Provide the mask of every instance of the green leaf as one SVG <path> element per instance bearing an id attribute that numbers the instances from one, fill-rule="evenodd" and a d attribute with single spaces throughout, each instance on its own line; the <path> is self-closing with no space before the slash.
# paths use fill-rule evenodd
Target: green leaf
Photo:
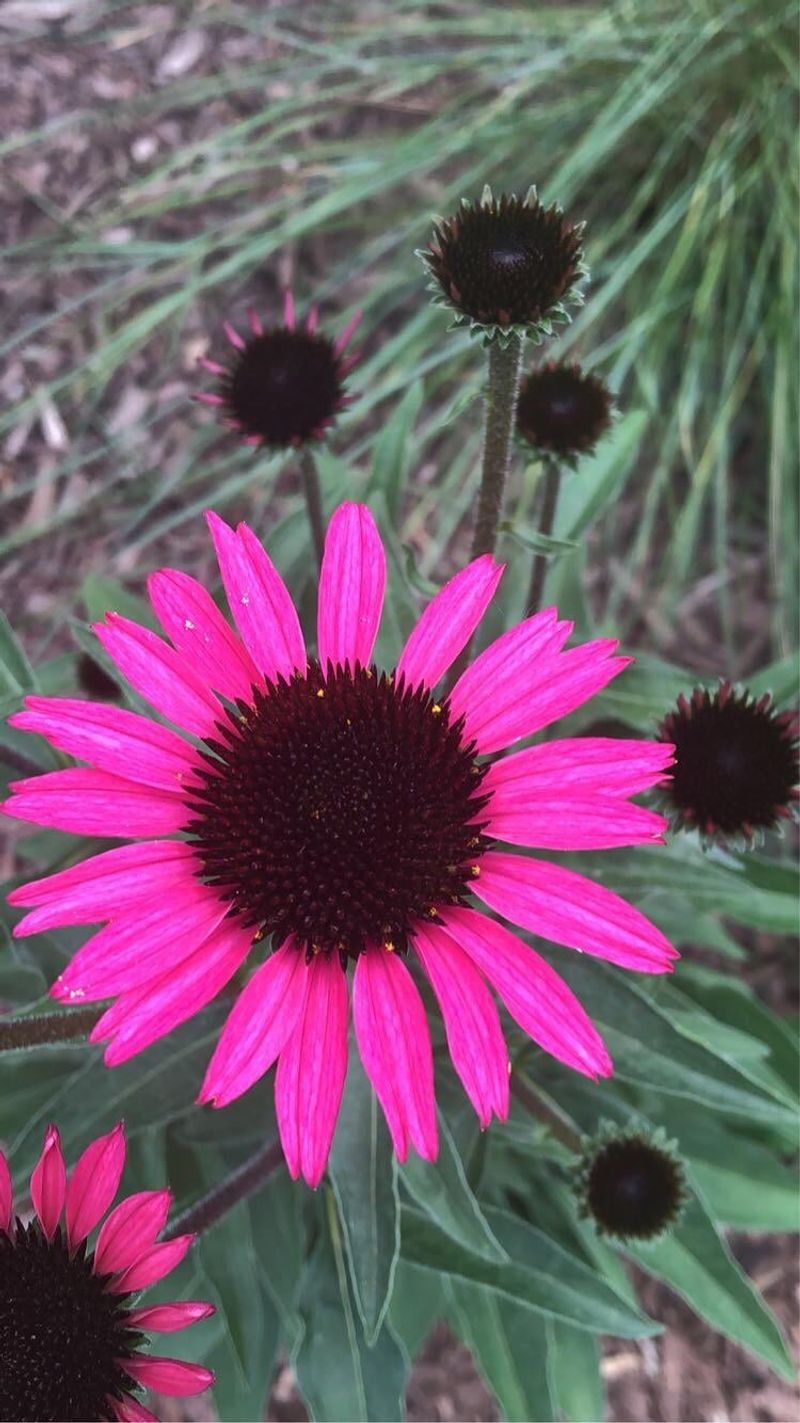
<path id="1" fill-rule="evenodd" d="M 750 1062 L 735 1064 L 681 1032 L 671 1016 L 669 984 L 661 982 L 651 988 L 651 997 L 628 975 L 598 962 L 552 947 L 549 959 L 566 979 L 606 1039 L 614 1062 L 616 1077 L 696 1100 L 716 1111 L 727 1111 L 748 1117 L 754 1114 L 784 1124 L 795 1117 L 788 1094 L 777 1077 L 768 1094 L 755 1079 L 760 1075 Z"/>
<path id="2" fill-rule="evenodd" d="M 551 1375 L 557 1411 L 565 1416 L 569 1423 L 594 1423 L 605 1416 L 605 1400 L 601 1374 L 598 1342 L 594 1336 L 562 1323 L 551 1322 L 549 1326 Z"/>
<path id="3" fill-rule="evenodd" d="M 150 605 L 147 601 L 132 593 L 116 580 L 90 573 L 84 580 L 81 589 L 81 595 L 90 623 L 102 621 L 108 611 L 112 611 L 155 630 L 160 630 L 158 622 Z"/>
<path id="4" fill-rule="evenodd" d="M 469 1348 L 482 1375 L 497 1400 L 504 1419 L 509 1423 L 548 1423 L 555 1417 L 555 1408 L 548 1377 L 548 1325 L 545 1319 L 532 1318 L 529 1310 L 499 1295 L 494 1291 L 456 1280 L 449 1280 L 446 1287 L 451 1299 L 459 1335 Z"/>
<path id="5" fill-rule="evenodd" d="M 25 692 L 34 690 L 37 686 L 36 677 L 29 661 L 6 616 L 0 610 L 0 697 L 16 697 Z"/>
<path id="6" fill-rule="evenodd" d="M 423 384 L 418 379 L 408 389 L 379 435 L 374 445 L 372 474 L 367 489 L 367 497 L 377 489 L 383 491 L 392 520 L 396 524 L 400 509 L 403 491 L 415 452 L 414 430 L 423 398 Z"/>
<path id="7" fill-rule="evenodd" d="M 268 1376 L 269 1364 L 264 1352 L 264 1315 L 261 1286 L 256 1265 L 248 1202 L 240 1203 L 200 1235 L 199 1246 L 203 1267 L 213 1288 L 215 1302 L 222 1313 L 244 1379 Z"/>
<path id="8" fill-rule="evenodd" d="M 462 1162 L 442 1111 L 438 1113 L 439 1131 L 439 1153 L 436 1162 L 426 1161 L 412 1153 L 400 1168 L 400 1179 L 417 1204 L 445 1234 L 467 1249 L 484 1258 L 498 1262 L 506 1260 L 507 1256 L 495 1237 L 468 1183 Z"/>
<path id="9" fill-rule="evenodd" d="M 712 1215 L 717 1222 L 742 1230 L 768 1230 L 796 1232 L 800 1223 L 800 1202 L 798 1198 L 796 1173 L 759 1142 L 751 1140 L 741 1131 L 726 1129 L 725 1122 L 708 1114 L 691 1114 L 674 1101 L 664 1098 L 658 1103 L 656 1120 L 678 1141 L 680 1151 L 690 1162 L 693 1176 Z"/>
<path id="10" fill-rule="evenodd" d="M 327 1195 L 325 1219 L 314 1251 L 307 1264 L 301 1285 L 300 1310 L 305 1329 L 292 1358 L 296 1375 L 313 1419 L 320 1423 L 391 1423 L 404 1417 L 403 1400 L 407 1369 L 405 1357 L 388 1324 L 383 1324 L 372 1347 L 366 1341 L 351 1290 L 333 1192 Z"/>
<path id="11" fill-rule="evenodd" d="M 539 532 L 533 529 L 517 524 L 510 520 L 503 520 L 499 525 L 499 529 L 523 549 L 542 554 L 547 557 L 554 558 L 580 547 L 575 540 L 559 539 Z"/>
<path id="12" fill-rule="evenodd" d="M 389 1319 L 392 1329 L 405 1348 L 410 1358 L 415 1359 L 433 1326 L 447 1314 L 447 1302 L 443 1285 L 443 1277 L 409 1264 L 401 1259 L 398 1263 L 389 1309 Z"/>
<path id="13" fill-rule="evenodd" d="M 635 1338 L 659 1332 L 657 1327 L 637 1310 L 627 1306 L 602 1278 L 576 1257 L 537 1230 L 505 1212 L 493 1208 L 485 1212 L 493 1232 L 511 1258 L 505 1265 L 485 1259 L 456 1244 L 419 1211 L 403 1208 L 401 1250 L 403 1258 L 413 1264 L 492 1289 L 537 1313 L 571 1322 L 581 1328 Z"/>
<path id="14" fill-rule="evenodd" d="M 293 1343 L 300 1329 L 297 1297 L 303 1266 L 305 1232 L 302 1211 L 304 1187 L 291 1181 L 287 1173 L 277 1172 L 249 1200 L 252 1233 L 256 1255 L 266 1288 L 280 1314 L 284 1332 Z"/>
<path id="15" fill-rule="evenodd" d="M 387 1128 L 374 1093 L 361 1064 L 354 1042 L 351 1048 L 346 1086 L 329 1164 L 329 1171 L 341 1218 L 344 1241 L 356 1301 L 368 1341 L 373 1342 L 382 1324 L 391 1294 L 393 1277 L 399 1252 L 399 1200 L 396 1175 L 396 1160 Z"/>
<path id="16" fill-rule="evenodd" d="M 795 1365 L 777 1322 L 760 1297 L 718 1233 L 705 1207 L 697 1195 L 693 1195 L 677 1227 L 661 1241 L 643 1248 L 629 1250 L 644 1270 L 671 1285 L 713 1327 L 767 1362 L 779 1374 L 793 1383 L 795 1376 Z"/>
<path id="17" fill-rule="evenodd" d="M 555 524 L 557 538 L 575 541 L 614 502 L 634 462 L 647 425 L 647 417 L 643 411 L 630 411 L 614 425 L 609 433 L 598 446 L 597 451 L 583 460 L 576 471 L 566 472 L 562 478 Z"/>

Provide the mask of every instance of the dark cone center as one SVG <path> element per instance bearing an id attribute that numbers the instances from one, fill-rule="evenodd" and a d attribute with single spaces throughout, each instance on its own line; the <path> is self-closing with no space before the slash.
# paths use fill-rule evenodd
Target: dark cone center
<path id="1" fill-rule="evenodd" d="M 221 379 L 220 388 L 230 415 L 245 434 L 260 436 L 267 445 L 281 447 L 300 444 L 313 437 L 333 418 L 340 407 L 342 395 L 342 375 L 340 362 L 330 341 L 320 335 L 278 327 L 250 340 L 243 351 L 238 352 L 229 375 Z"/>
<path id="2" fill-rule="evenodd" d="M 49 1244 L 37 1222 L 17 1227 L 14 1243 L 0 1231 L 0 1420 L 70 1423 L 74 1420 L 98 1420 L 111 1418 L 107 1398 L 135 1391 L 136 1385 L 116 1364 L 116 1360 L 134 1355 L 143 1336 L 127 1327 L 126 1296 L 110 1294 L 104 1289 L 105 1279 L 92 1273 L 92 1255 L 86 1256 L 84 1246 L 71 1258 L 60 1230 Z"/>
<path id="3" fill-rule="evenodd" d="M 645 1239 L 657 1236 L 676 1219 L 682 1200 L 682 1175 L 679 1165 L 669 1153 L 639 1139 L 621 1139 L 607 1144 L 600 1149 L 590 1168 L 586 1188 L 586 1200 L 589 1211 L 601 1230 L 617 1236 Z"/>
<path id="4" fill-rule="evenodd" d="M 555 207 L 547 209 L 537 202 L 526 204 L 517 199 L 503 197 L 499 201 L 466 208 L 436 228 L 434 243 L 427 255 L 426 262 L 447 296 L 461 311 L 478 322 L 504 325 L 537 322 L 545 318 L 580 275 L 581 249 L 580 236 Z"/>
<path id="5" fill-rule="evenodd" d="M 354 958 L 370 944 L 384 944 L 404 951 L 415 921 L 434 917 L 439 907 L 462 902 L 487 842 L 481 832 L 481 813 L 487 800 L 478 793 L 483 771 L 476 763 L 473 746 L 462 744 L 461 723 L 450 724 L 447 705 L 374 669 L 322 669 L 312 662 L 306 674 L 254 692 L 254 702 L 220 725 L 220 738 L 209 745 L 201 791 L 193 793 L 191 826 L 205 880 L 219 888 L 246 922 L 276 936 L 276 944 L 291 934 L 310 952 L 327 951 Z"/>

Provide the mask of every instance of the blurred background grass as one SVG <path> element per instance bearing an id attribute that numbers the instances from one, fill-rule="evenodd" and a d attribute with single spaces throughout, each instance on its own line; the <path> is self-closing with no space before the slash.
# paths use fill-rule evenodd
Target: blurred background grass
<path id="1" fill-rule="evenodd" d="M 477 478 L 483 360 L 479 348 L 427 303 L 415 248 L 427 238 L 431 218 L 483 186 L 523 190 L 531 183 L 589 224 L 590 300 L 556 348 L 601 369 L 627 410 L 644 412 L 593 537 L 593 593 L 602 621 L 678 660 L 701 611 L 696 661 L 740 674 L 790 651 L 797 554 L 796 139 L 795 5 L 777 0 L 645 0 L 546 7 L 533 3 L 214 3 L 130 4 L 117 0 L 7 0 L 0 13 L 6 86 L 3 153 L 9 230 L 4 266 L 5 464 L 0 483 L 0 544 L 13 594 L 32 558 L 41 575 L 58 566 L 60 595 L 92 566 L 94 549 L 125 574 L 159 536 L 184 530 L 213 496 L 217 508 L 253 499 L 270 526 L 276 464 L 237 449 L 187 402 L 198 354 L 219 348 L 221 319 L 240 316 L 249 301 L 274 311 L 281 283 L 294 279 L 302 303 L 321 299 L 328 326 L 365 306 L 361 396 L 337 434 L 338 463 L 322 470 L 330 500 L 362 487 L 372 443 L 416 380 L 425 381 L 416 446 L 406 454 L 411 486 L 399 512 L 399 538 L 414 548 L 421 577 L 438 577 L 443 547 L 469 515 Z"/>

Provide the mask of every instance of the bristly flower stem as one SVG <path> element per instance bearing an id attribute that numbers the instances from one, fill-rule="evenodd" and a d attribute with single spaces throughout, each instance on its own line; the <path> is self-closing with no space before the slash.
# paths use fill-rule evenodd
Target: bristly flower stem
<path id="1" fill-rule="evenodd" d="M 325 534 L 324 519 L 318 471 L 314 455 L 306 446 L 300 453 L 300 461 L 307 512 L 318 565 L 321 569 L 324 550 Z"/>
<path id="2" fill-rule="evenodd" d="M 95 1026 L 105 1011 L 104 1007 L 89 1006 L 48 1014 L 42 1014 L 0 1020 L 0 1052 L 70 1041 L 85 1037 Z"/>
<path id="3" fill-rule="evenodd" d="M 552 533 L 560 485 L 560 470 L 558 462 L 546 456 L 544 463 L 544 485 L 542 505 L 539 517 L 539 534 L 548 539 Z M 548 559 L 544 551 L 534 555 L 529 591 L 527 610 L 528 616 L 540 610 L 547 568 Z"/>
<path id="4" fill-rule="evenodd" d="M 279 1165 L 283 1155 L 280 1143 L 275 1141 L 255 1153 L 224 1180 L 170 1223 L 162 1238 L 168 1240 L 184 1234 L 201 1232 L 209 1227 L 255 1191 L 270 1177 Z"/>
<path id="5" fill-rule="evenodd" d="M 489 345 L 489 370 L 481 484 L 471 554 L 472 558 L 494 553 L 511 457 L 512 439 L 515 422 L 521 372 L 522 338 L 515 332 L 505 343 L 496 338 Z"/>

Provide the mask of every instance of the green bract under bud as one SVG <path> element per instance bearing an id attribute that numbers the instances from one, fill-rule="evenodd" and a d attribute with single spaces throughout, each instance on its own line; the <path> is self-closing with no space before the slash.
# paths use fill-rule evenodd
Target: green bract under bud
<path id="1" fill-rule="evenodd" d="M 419 253 L 434 281 L 428 285 L 438 303 L 453 310 L 456 325 L 466 324 L 486 341 L 527 335 L 536 342 L 553 333 L 554 323 L 569 321 L 568 304 L 582 304 L 580 283 L 588 273 L 583 261 L 582 240 L 584 225 L 567 222 L 559 205 L 542 206 L 532 186 L 523 200 L 512 194 L 495 199 L 487 184 L 478 203 L 463 199 L 457 215 L 436 221 L 430 246 Z"/>
<path id="2" fill-rule="evenodd" d="M 613 400 L 611 392 L 600 378 L 584 371 L 578 364 L 548 363 L 530 372 L 522 381 L 517 410 L 516 424 L 517 434 L 538 453 L 555 457 L 560 463 L 574 466 L 580 456 L 591 452 L 611 423 Z"/>
<path id="3" fill-rule="evenodd" d="M 645 1126 L 623 1127 L 604 1122 L 595 1136 L 584 1140 L 582 1155 L 576 1170 L 575 1188 L 581 1215 L 592 1219 L 598 1232 L 624 1241 L 653 1241 L 676 1224 L 687 1196 L 684 1168 L 672 1142 L 668 1141 L 662 1129 L 653 1130 Z"/>

